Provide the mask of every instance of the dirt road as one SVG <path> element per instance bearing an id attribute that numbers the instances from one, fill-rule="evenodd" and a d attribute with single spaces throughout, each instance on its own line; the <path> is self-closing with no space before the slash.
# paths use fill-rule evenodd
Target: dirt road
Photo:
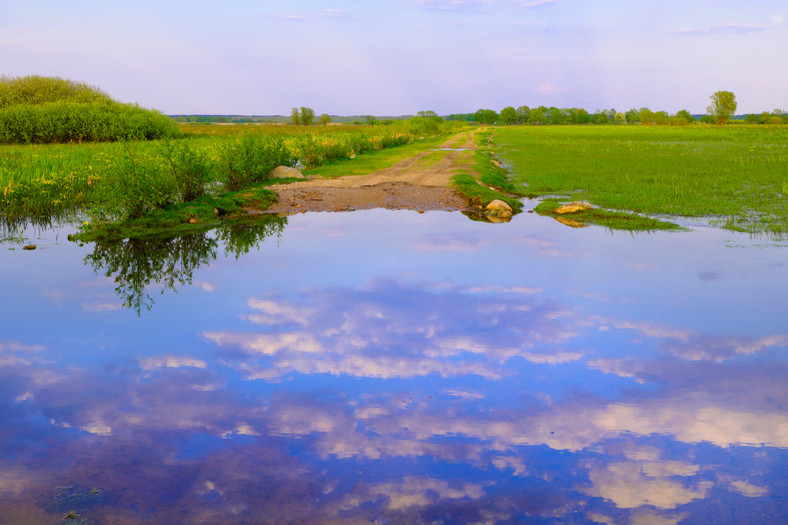
<path id="1" fill-rule="evenodd" d="M 389 168 L 365 175 L 355 175 L 330 179 L 313 176 L 302 182 L 269 186 L 279 195 L 279 202 L 268 210 L 288 215 L 304 211 L 346 211 L 377 208 L 423 210 L 459 210 L 468 207 L 468 201 L 454 192 L 450 186 L 451 178 L 459 169 L 471 170 L 471 156 L 468 152 L 476 149 L 471 133 L 460 133 L 440 146 L 438 150 L 446 153 L 436 162 L 424 162 L 424 158 L 434 151 L 423 152 L 402 161 Z"/>

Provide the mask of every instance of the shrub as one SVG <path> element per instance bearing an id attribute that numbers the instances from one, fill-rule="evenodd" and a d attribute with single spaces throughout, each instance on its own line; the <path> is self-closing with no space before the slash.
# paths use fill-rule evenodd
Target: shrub
<path id="1" fill-rule="evenodd" d="M 188 145 L 184 144 L 175 145 L 167 141 L 162 148 L 161 153 L 170 170 L 182 202 L 189 202 L 205 195 L 205 185 L 211 177 L 212 167 L 210 159 L 203 153 L 193 151 Z"/>
<path id="2" fill-rule="evenodd" d="M 172 200 L 176 192 L 176 185 L 173 178 L 155 157 L 144 156 L 135 151 L 133 144 L 126 143 L 123 152 L 107 170 L 105 178 L 101 181 L 100 204 L 90 211 L 94 221 L 101 222 L 107 218 L 121 220 L 140 218 L 154 210 L 159 209 Z"/>
<path id="3" fill-rule="evenodd" d="M 271 171 L 278 166 L 295 166 L 295 160 L 281 137 L 270 137 L 247 135 L 239 140 L 226 145 L 220 150 L 218 168 L 225 186 L 229 191 L 236 191 L 257 183 L 267 180 Z"/>
<path id="4" fill-rule="evenodd" d="M 179 135 L 177 124 L 158 111 L 145 109 L 133 104 L 118 103 L 99 90 L 83 84 L 57 78 L 29 77 L 10 79 L 3 77 L 0 81 L 0 143 L 39 143 L 128 140 L 133 139 L 157 139 Z"/>

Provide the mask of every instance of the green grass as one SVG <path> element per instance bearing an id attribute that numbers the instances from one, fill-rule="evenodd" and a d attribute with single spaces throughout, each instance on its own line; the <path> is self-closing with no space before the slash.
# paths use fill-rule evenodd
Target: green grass
<path id="1" fill-rule="evenodd" d="M 512 181 L 528 196 L 562 195 L 569 200 L 587 200 L 599 207 L 650 215 L 702 216 L 715 218 L 722 227 L 743 231 L 785 234 L 788 230 L 788 126 L 742 126 L 720 127 L 693 126 L 683 127 L 627 126 L 554 126 L 499 128 L 495 139 L 497 152 L 511 170 Z"/>

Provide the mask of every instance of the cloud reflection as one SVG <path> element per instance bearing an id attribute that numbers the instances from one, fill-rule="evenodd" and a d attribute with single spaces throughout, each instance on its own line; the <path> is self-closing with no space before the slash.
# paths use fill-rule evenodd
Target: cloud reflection
<path id="1" fill-rule="evenodd" d="M 242 316 L 247 331 L 204 330 L 201 342 L 210 352 L 199 357 L 168 352 L 99 366 L 77 361 L 65 367 L 50 360 L 42 345 L 0 342 L 0 419 L 0 444 L 7 453 L 1 462 L 0 490 L 14 498 L 51 491 L 54 481 L 99 487 L 129 509 L 146 502 L 161 523 L 176 515 L 190 522 L 238 522 L 262 515 L 278 520 L 423 522 L 440 520 L 462 522 L 574 517 L 603 522 L 668 523 L 703 517 L 718 492 L 753 501 L 775 495 L 773 465 L 788 449 L 788 415 L 782 378 L 788 371 L 781 361 L 758 363 L 752 359 L 786 347 L 786 336 L 713 336 L 657 323 L 586 315 L 575 306 L 548 299 L 531 283 L 509 288 L 378 280 L 353 291 L 339 288 L 307 289 L 288 299 L 273 294 L 250 299 Z M 654 350 L 620 357 L 610 351 L 623 335 L 637 335 L 637 347 Z M 25 467 L 16 458 L 34 458 Z"/>

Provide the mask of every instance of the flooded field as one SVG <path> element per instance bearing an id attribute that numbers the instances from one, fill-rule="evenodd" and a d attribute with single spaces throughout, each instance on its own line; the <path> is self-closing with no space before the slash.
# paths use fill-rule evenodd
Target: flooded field
<path id="1" fill-rule="evenodd" d="M 105 247 L 67 242 L 68 231 L 26 232 L 27 242 L 2 244 L 3 298 L 0 309 L 0 523 L 775 523 L 788 521 L 788 313 L 788 244 L 697 225 L 689 231 L 633 235 L 597 228 L 571 229 L 545 217 L 524 213 L 506 225 L 474 222 L 459 213 L 370 210 L 351 213 L 310 213 L 173 240 Z"/>

